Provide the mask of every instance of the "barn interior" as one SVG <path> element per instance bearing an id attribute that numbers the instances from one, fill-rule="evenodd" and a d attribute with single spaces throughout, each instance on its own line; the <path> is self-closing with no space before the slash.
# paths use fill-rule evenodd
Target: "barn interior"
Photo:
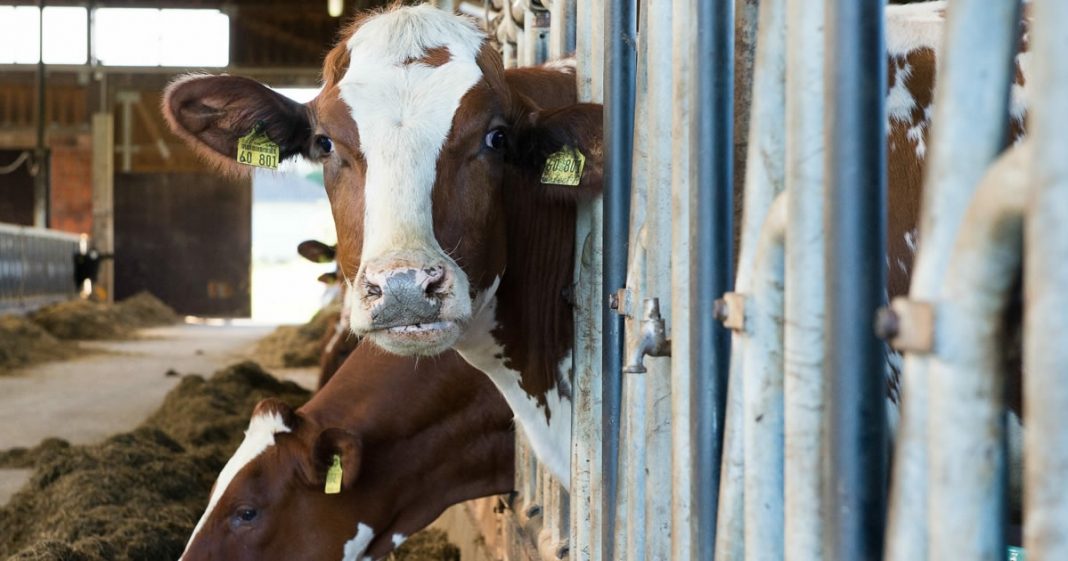
<path id="1" fill-rule="evenodd" d="M 287 395 L 297 405 L 315 388 L 321 336 L 337 322 L 319 313 L 337 291 L 320 281 L 335 270 L 333 263 L 312 263 L 297 254 L 297 243 L 307 239 L 333 244 L 336 236 L 319 168 L 303 162 L 283 165 L 278 171 L 254 170 L 246 177 L 220 177 L 170 132 L 159 109 L 164 87 L 189 72 L 246 75 L 300 102 L 313 98 L 319 86 L 322 58 L 351 14 L 385 3 L 377 0 L 271 0 L 59 1 L 0 3 L 0 412 L 7 428 L 0 435 L 0 535 L 0 559 L 33 551 L 37 558 L 176 559 L 190 529 L 142 527 L 142 534 L 172 535 L 117 551 L 73 540 L 45 546 L 33 541 L 33 513 L 51 491 L 35 486 L 34 472 L 46 461 L 72 463 L 71 456 L 53 457 L 40 451 L 86 446 L 87 455 L 108 448 L 108 439 L 158 417 L 196 375 L 246 376 L 226 398 L 238 402 L 230 432 L 239 437 L 256 398 Z M 204 507 L 206 480 L 195 485 L 181 526 L 196 522 L 188 516 Z M 128 527 L 93 539 L 133 542 Z M 249 357 L 269 370 L 264 371 L 227 367 Z M 266 379 L 263 375 L 295 380 L 303 389 Z M 134 508 L 105 518 L 141 516 Z M 212 409 L 199 414 L 224 418 L 227 413 Z M 457 550 L 440 539 L 439 551 Z"/>

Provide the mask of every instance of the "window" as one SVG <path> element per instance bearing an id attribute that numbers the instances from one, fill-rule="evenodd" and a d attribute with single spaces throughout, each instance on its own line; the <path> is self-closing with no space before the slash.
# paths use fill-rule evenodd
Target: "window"
<path id="1" fill-rule="evenodd" d="M 100 8 L 96 12 L 96 56 L 103 65 L 218 67 L 229 64 L 229 17 L 216 10 L 194 9 L 163 9 Z"/>
<path id="2" fill-rule="evenodd" d="M 73 7 L 45 7 L 44 12 L 44 62 L 50 64 L 84 64 L 87 59 L 87 13 L 85 8 Z M 40 10 L 36 7 L 28 7 L 0 6 L 0 64 L 35 64 L 40 60 L 39 47 Z"/>
<path id="3" fill-rule="evenodd" d="M 155 66 L 220 67 L 229 65 L 229 17 L 218 10 L 204 9 L 154 9 L 100 8 L 95 10 L 94 53 L 101 64 L 123 66 Z M 88 16 L 85 7 L 45 7 L 44 12 L 44 62 L 48 64 L 85 64 L 88 57 Z M 36 6 L 0 6 L 0 64 L 36 64 L 40 59 L 39 42 L 40 10 Z"/>

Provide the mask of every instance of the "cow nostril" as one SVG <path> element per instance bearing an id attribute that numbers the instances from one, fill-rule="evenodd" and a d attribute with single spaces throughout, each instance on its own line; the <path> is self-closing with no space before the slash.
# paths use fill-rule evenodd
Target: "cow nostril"
<path id="1" fill-rule="evenodd" d="M 372 297 L 376 298 L 382 296 L 382 290 L 379 285 L 368 282 L 367 281 L 364 285 L 365 296 L 370 298 Z"/>
<path id="2" fill-rule="evenodd" d="M 436 267 L 423 270 L 428 276 L 429 278 L 425 285 L 424 293 L 428 296 L 433 296 L 440 292 L 444 287 L 446 277 L 443 267 Z"/>

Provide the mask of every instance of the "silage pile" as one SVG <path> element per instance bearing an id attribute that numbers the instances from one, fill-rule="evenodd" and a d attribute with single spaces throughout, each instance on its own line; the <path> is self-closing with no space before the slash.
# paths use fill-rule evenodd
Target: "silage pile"
<path id="1" fill-rule="evenodd" d="M 177 314 L 165 304 L 147 292 L 143 292 L 114 304 L 109 304 L 78 299 L 59 303 L 41 309 L 30 314 L 29 318 L 56 338 L 71 340 L 95 340 L 118 339 L 129 337 L 136 329 L 171 324 L 178 320 Z"/>
<path id="2" fill-rule="evenodd" d="M 48 360 L 68 358 L 76 353 L 77 349 L 68 344 L 60 341 L 28 318 L 14 315 L 0 315 L 0 373 L 6 370 L 13 369 Z"/>
<path id="3" fill-rule="evenodd" d="M 275 379 L 254 363 L 244 362 L 220 371 L 208 380 L 196 375 L 187 376 L 168 394 L 160 408 L 136 430 L 114 436 L 95 446 L 71 446 L 62 440 L 50 439 L 33 449 L 15 449 L 0 453 L 0 467 L 32 467 L 35 471 L 29 483 L 0 510 L 0 559 L 11 561 L 165 561 L 177 559 L 203 510 L 215 478 L 240 442 L 255 404 L 267 397 L 278 397 L 296 408 L 311 395 L 296 384 Z M 459 552 L 439 531 L 416 533 L 394 554 L 397 561 L 459 561 Z"/>
<path id="4" fill-rule="evenodd" d="M 160 409 L 137 430 L 112 437 L 97 446 L 68 446 L 53 439 L 32 450 L 16 450 L 0 455 L 0 464 L 9 467 L 32 464 L 35 470 L 30 482 L 0 510 L 0 559 L 48 561 L 176 560 L 202 511 L 213 480 L 238 444 L 255 403 L 266 397 L 278 397 L 296 406 L 306 400 L 309 393 L 293 383 L 276 380 L 253 363 L 242 363 L 221 371 L 209 380 L 189 375 L 168 395 Z"/>
<path id="5" fill-rule="evenodd" d="M 267 367 L 279 367 L 286 368 L 318 366 L 324 345 L 325 337 L 334 330 L 340 314 L 340 305 L 335 304 L 322 308 L 305 324 L 297 326 L 285 325 L 281 326 L 258 343 L 255 352 L 256 358 Z"/>

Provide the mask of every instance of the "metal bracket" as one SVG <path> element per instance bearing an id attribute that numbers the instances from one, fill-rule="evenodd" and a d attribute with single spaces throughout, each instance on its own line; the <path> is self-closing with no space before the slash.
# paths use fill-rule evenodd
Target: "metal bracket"
<path id="1" fill-rule="evenodd" d="M 903 352 L 926 354 L 934 350 L 934 336 L 935 306 L 928 302 L 910 300 L 906 297 L 896 297 L 889 306 L 877 311 L 874 327 L 876 335 L 880 338 L 889 342 L 894 349 Z"/>
<path id="2" fill-rule="evenodd" d="M 624 287 L 619 289 L 613 294 L 609 295 L 609 307 L 617 312 L 617 314 L 624 317 L 630 317 L 632 308 L 631 293 L 629 289 Z"/>
<path id="3" fill-rule="evenodd" d="M 715 319 L 723 323 L 725 327 L 734 331 L 739 332 L 744 331 L 745 325 L 745 295 L 740 293 L 732 292 L 726 292 L 722 298 L 715 300 L 713 314 Z"/>
<path id="4" fill-rule="evenodd" d="M 665 323 L 660 314 L 658 298 L 645 298 L 643 302 L 643 318 L 641 322 L 641 338 L 628 364 L 623 367 L 623 373 L 643 373 L 647 372 L 643 362 L 645 356 L 662 357 L 671 356 L 671 340 L 666 337 L 666 330 Z"/>

